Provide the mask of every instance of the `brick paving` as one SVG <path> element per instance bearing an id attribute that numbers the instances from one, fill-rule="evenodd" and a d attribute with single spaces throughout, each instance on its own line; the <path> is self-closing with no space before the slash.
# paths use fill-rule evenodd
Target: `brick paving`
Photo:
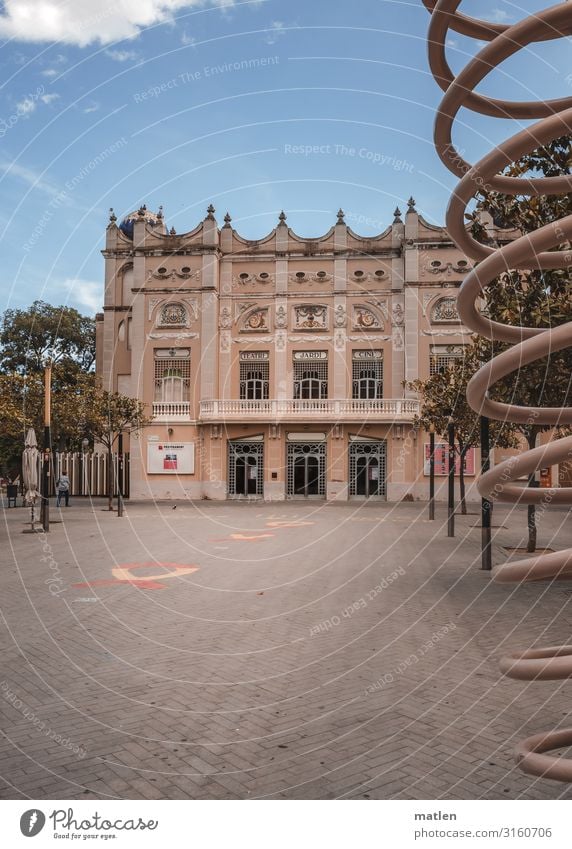
<path id="1" fill-rule="evenodd" d="M 438 506 L 436 522 L 428 522 L 424 504 L 224 503 L 128 504 L 124 519 L 77 498 L 48 536 L 22 534 L 25 509 L 4 510 L 1 545 L 0 798 L 206 798 L 535 799 L 572 798 L 565 785 L 524 775 L 513 765 L 512 745 L 523 736 L 567 724 L 572 682 L 533 684 L 502 679 L 496 665 L 502 650 L 570 642 L 569 591 L 564 583 L 513 588 L 494 585 L 480 569 L 478 514 L 457 518 L 457 537 L 446 538 L 444 507 Z M 496 509 L 495 562 L 505 558 L 501 545 L 520 545 L 526 528 L 525 510 Z M 572 546 L 572 530 L 567 512 L 555 508 L 540 518 L 539 545 Z M 187 572 L 171 565 L 199 567 Z"/>

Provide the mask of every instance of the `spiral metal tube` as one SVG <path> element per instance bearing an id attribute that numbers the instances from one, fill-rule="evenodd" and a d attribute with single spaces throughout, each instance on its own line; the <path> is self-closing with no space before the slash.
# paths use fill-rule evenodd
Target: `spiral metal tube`
<path id="1" fill-rule="evenodd" d="M 477 309 L 477 300 L 499 275 L 511 269 L 563 269 L 572 266 L 572 250 L 551 250 L 572 240 L 572 215 L 546 225 L 498 249 L 478 243 L 466 229 L 464 215 L 467 204 L 481 188 L 513 196 L 559 195 L 572 191 L 572 176 L 521 178 L 500 175 L 507 165 L 542 145 L 572 132 L 572 97 L 548 101 L 517 102 L 490 98 L 473 91 L 497 65 L 532 43 L 560 38 L 572 34 L 572 4 L 560 3 L 528 17 L 513 25 L 492 24 L 457 13 L 462 0 L 422 0 L 431 17 L 428 35 L 430 69 L 445 93 L 437 113 L 434 132 L 435 147 L 441 160 L 460 180 L 449 202 L 446 221 L 447 230 L 458 247 L 478 263 L 463 281 L 458 297 L 458 311 L 464 324 L 482 337 L 515 344 L 480 369 L 467 385 L 467 400 L 476 412 L 497 420 L 555 426 L 572 424 L 572 408 L 525 407 L 495 402 L 488 397 L 488 390 L 500 379 L 541 358 L 572 345 L 572 322 L 550 329 L 508 326 L 490 320 Z M 540 504 L 545 495 L 537 489 L 523 489 L 515 479 L 572 457 L 572 436 L 525 452 L 498 465 L 480 478 L 478 488 L 483 497 L 511 503 Z M 465 161 L 452 142 L 452 125 L 461 106 L 487 116 L 538 121 L 514 135 L 473 165 Z M 530 736 L 516 747 L 517 764 L 527 773 L 572 783 L 572 760 L 547 753 L 572 744 L 572 728 Z M 524 680 L 558 680 L 572 677 L 572 646 L 554 646 L 509 654 L 500 660 L 501 671 L 509 677 Z M 500 565 L 493 570 L 493 580 L 503 583 L 572 578 L 572 549 Z M 448 30 L 489 42 L 456 77 L 451 70 L 444 55 Z M 556 504 L 572 504 L 572 487 L 553 489 L 550 500 Z"/>

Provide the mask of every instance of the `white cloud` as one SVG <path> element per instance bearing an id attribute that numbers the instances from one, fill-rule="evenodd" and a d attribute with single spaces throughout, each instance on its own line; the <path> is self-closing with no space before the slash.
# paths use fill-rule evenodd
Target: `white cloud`
<path id="1" fill-rule="evenodd" d="M 136 51 L 128 50 L 114 50 L 110 49 L 105 51 L 107 56 L 115 61 L 120 62 L 133 61 L 139 58 L 139 57 Z"/>
<path id="2" fill-rule="evenodd" d="M 23 116 L 28 115 L 35 111 L 37 104 L 36 100 L 30 96 L 23 99 L 16 104 L 16 109 L 18 114 Z"/>
<path id="3" fill-rule="evenodd" d="M 81 46 L 93 43 L 107 44 L 123 39 L 136 37 L 141 30 L 154 24 L 172 22 L 174 14 L 181 9 L 198 6 L 213 5 L 222 7 L 232 5 L 235 0 L 123 0 L 119 4 L 113 0 L 106 0 L 103 5 L 100 0 L 77 0 L 72 4 L 58 0 L 4 0 L 3 12 L 0 16 L 0 36 L 30 42 L 60 42 Z"/>
<path id="4" fill-rule="evenodd" d="M 100 108 L 100 104 L 95 102 L 94 102 L 83 109 L 83 113 L 86 114 L 92 113 L 98 111 Z"/>
<path id="5" fill-rule="evenodd" d="M 498 23 L 506 23 L 510 19 L 507 12 L 499 8 L 495 8 L 487 17 L 491 22 Z"/>
<path id="6" fill-rule="evenodd" d="M 6 162 L 0 163 L 0 173 L 5 173 L 7 177 L 14 177 L 25 183 L 31 187 L 51 196 L 56 197 L 60 195 L 60 190 L 55 186 L 31 169 L 16 163 Z"/>
<path id="7" fill-rule="evenodd" d="M 267 34 L 266 38 L 266 42 L 270 45 L 275 44 L 279 37 L 285 35 L 284 24 L 282 21 L 273 21 Z"/>
<path id="8" fill-rule="evenodd" d="M 41 72 L 43 76 L 48 77 L 53 77 L 57 76 L 59 72 L 55 69 L 46 69 Z"/>
<path id="9" fill-rule="evenodd" d="M 78 278 L 68 278 L 55 287 L 61 289 L 65 294 L 67 301 L 78 308 L 80 312 L 86 310 L 92 313 L 98 312 L 102 309 L 103 301 L 103 286 L 101 282 L 90 281 Z"/>
<path id="10" fill-rule="evenodd" d="M 44 104 L 49 104 L 54 101 L 58 99 L 59 99 L 59 94 L 55 93 L 50 93 L 41 96 L 40 99 Z"/>

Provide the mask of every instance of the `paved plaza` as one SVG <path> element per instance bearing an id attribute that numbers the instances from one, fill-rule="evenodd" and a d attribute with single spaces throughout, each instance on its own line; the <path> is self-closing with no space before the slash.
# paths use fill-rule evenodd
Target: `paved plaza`
<path id="1" fill-rule="evenodd" d="M 47 535 L 23 535 L 26 509 L 4 510 L 1 571 L 0 790 L 1 798 L 72 799 L 144 798 L 417 799 L 535 799 L 572 798 L 565 785 L 524 775 L 513 764 L 512 747 L 521 737 L 568 724 L 572 682 L 525 683 L 501 678 L 497 660 L 504 650 L 571 642 L 567 584 L 510 587 L 495 585 L 480 569 L 480 533 L 478 512 L 457 519 L 456 538 L 446 538 L 445 507 L 438 505 L 436 522 L 428 522 L 426 504 L 290 502 L 286 503 L 128 503 L 123 519 L 104 510 L 105 504 L 76 498 Z M 506 558 L 502 546 L 520 546 L 526 530 L 525 509 L 495 508 L 495 563 Z M 539 518 L 539 545 L 557 548 L 572 544 L 572 529 L 567 511 L 554 509 Z"/>

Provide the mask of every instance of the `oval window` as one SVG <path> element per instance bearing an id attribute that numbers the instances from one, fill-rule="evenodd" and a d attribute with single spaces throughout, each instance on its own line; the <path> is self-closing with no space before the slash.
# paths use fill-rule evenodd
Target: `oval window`
<path id="1" fill-rule="evenodd" d="M 167 271 L 166 267 L 160 267 L 159 269 L 158 267 L 157 273 L 161 274 L 165 274 Z"/>

